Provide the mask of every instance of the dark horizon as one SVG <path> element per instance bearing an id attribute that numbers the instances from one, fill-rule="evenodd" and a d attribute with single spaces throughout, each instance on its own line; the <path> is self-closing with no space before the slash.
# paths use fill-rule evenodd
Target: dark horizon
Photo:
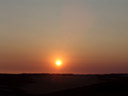
<path id="1" fill-rule="evenodd" d="M 127 89 L 128 91 L 128 74 L 106 74 L 90 75 L 82 75 L 64 74 L 0 74 L 0 96 L 70 96 L 68 95 L 73 96 L 127 96 L 128 94 Z"/>
<path id="2" fill-rule="evenodd" d="M 67 73 L 0 73 L 0 75 L 128 75 L 128 73 L 107 73 L 93 74 L 94 73 L 90 74 L 81 74 Z"/>

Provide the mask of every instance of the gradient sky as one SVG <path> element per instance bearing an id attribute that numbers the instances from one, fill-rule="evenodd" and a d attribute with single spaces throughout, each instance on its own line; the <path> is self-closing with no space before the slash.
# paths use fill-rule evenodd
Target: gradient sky
<path id="1" fill-rule="evenodd" d="M 56 73 L 78 73 L 82 74 L 113 73 L 128 73 L 128 0 L 0 0 L 0 72 L 6 73 L 16 73 L 35 72 Z M 61 59 L 63 62 L 63 66 L 60 68 L 56 68 L 55 63 L 56 59 Z"/>

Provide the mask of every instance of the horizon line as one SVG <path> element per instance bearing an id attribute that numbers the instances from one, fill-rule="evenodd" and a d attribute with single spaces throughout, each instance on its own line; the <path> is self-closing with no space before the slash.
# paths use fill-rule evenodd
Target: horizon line
<path id="1" fill-rule="evenodd" d="M 0 73 L 0 75 L 127 75 L 128 73 L 99 73 L 95 74 L 91 73 L 87 74 L 83 73 L 79 74 L 81 73 L 29 73 L 25 72 L 27 73 Z"/>

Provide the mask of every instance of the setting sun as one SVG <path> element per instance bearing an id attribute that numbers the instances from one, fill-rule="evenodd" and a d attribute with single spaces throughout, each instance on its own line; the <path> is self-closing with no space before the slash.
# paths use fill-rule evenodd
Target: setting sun
<path id="1" fill-rule="evenodd" d="M 59 60 L 57 60 L 56 63 L 57 66 L 61 66 L 62 62 Z"/>

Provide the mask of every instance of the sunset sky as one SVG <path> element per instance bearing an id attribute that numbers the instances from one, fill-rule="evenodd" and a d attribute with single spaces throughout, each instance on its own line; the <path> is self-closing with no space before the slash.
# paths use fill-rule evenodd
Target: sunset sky
<path id="1" fill-rule="evenodd" d="M 46 73 L 64 73 L 85 74 L 89 74 L 120 73 L 128 73 L 128 0 L 0 0 L 0 73 Z M 56 60 L 61 60 L 63 65 L 58 68 L 56 65 Z"/>

